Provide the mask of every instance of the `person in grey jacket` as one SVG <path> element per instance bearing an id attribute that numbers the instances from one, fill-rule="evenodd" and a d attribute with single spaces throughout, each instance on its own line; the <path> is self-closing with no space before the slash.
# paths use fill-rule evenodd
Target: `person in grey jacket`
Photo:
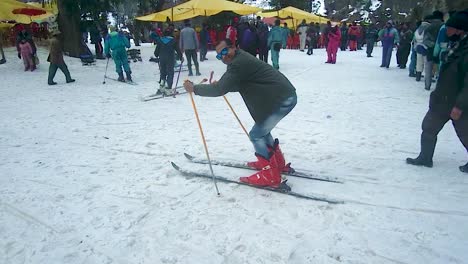
<path id="1" fill-rule="evenodd" d="M 290 165 L 286 165 L 284 157 L 279 147 L 278 139 L 274 140 L 270 132 L 295 106 L 297 102 L 297 97 L 295 89 L 288 79 L 281 73 L 266 63 L 237 48 L 227 39 L 220 42 L 216 48 L 217 58 L 227 65 L 227 70 L 223 75 L 220 80 L 211 84 L 203 84 L 195 85 L 190 81 L 185 81 L 184 86 L 186 90 L 200 96 L 213 97 L 222 96 L 229 92 L 239 92 L 243 99 L 255 123 L 249 134 L 256 152 L 257 161 L 247 163 L 250 168 L 261 170 L 248 177 L 241 177 L 240 181 L 253 185 L 277 188 L 281 183 L 281 172 L 291 170 Z"/>
<path id="2" fill-rule="evenodd" d="M 201 74 L 199 70 L 199 65 L 197 57 L 197 52 L 199 47 L 199 43 L 197 35 L 195 31 L 191 26 L 190 20 L 186 19 L 184 22 L 185 26 L 180 33 L 179 45 L 182 53 L 185 53 L 187 59 L 187 63 L 189 71 L 189 76 L 193 76 L 192 65 L 192 59 L 195 66 L 197 76 L 200 76 Z"/>
<path id="3" fill-rule="evenodd" d="M 429 109 L 424 118 L 422 123 L 421 148 L 420 154 L 415 158 L 407 158 L 406 163 L 413 165 L 431 167 L 433 166 L 433 157 L 438 134 L 449 120 L 451 120 L 457 135 L 464 147 L 468 152 L 468 10 L 454 14 L 446 23 L 448 38 L 453 44 L 444 58 L 441 66 L 439 78 L 435 89 L 431 94 L 429 102 Z M 460 171 L 468 173 L 468 162 L 464 165 L 459 167 Z"/>
<path id="4" fill-rule="evenodd" d="M 439 11 L 434 11 L 432 15 L 432 19 L 430 21 L 430 26 L 425 30 L 424 35 L 423 44 L 427 47 L 427 51 L 425 67 L 425 89 L 430 90 L 432 82 L 433 72 L 433 66 L 436 61 L 433 56 L 435 46 L 438 34 L 439 31 L 443 24 L 443 18 L 444 14 Z"/>

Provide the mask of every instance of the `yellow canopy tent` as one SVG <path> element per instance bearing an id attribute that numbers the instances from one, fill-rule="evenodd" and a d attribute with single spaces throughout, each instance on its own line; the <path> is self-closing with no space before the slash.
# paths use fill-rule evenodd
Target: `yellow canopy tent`
<path id="1" fill-rule="evenodd" d="M 261 11 L 261 9 L 256 7 L 251 6 L 228 1 L 224 0 L 192 0 L 187 2 L 162 11 L 144 16 L 138 17 L 135 19 L 143 21 L 154 21 L 165 22 L 168 18 L 172 21 L 180 21 L 186 19 L 192 18 L 198 16 L 209 16 L 217 14 L 223 11 L 231 11 L 241 15 L 245 15 L 255 13 Z"/>
<path id="2" fill-rule="evenodd" d="M 26 24 L 30 24 L 37 17 L 43 17 L 49 15 L 53 15 L 52 13 L 48 13 L 45 9 L 27 4 L 14 0 L 0 0 L 0 21 L 4 20 L 7 21 L 14 21 L 18 23 Z M 12 13 L 16 10 L 20 10 L 21 9 L 36 10 L 43 11 L 44 14 L 37 16 L 31 16 L 23 14 L 18 14 Z"/>
<path id="3" fill-rule="evenodd" d="M 288 7 L 274 11 L 265 11 L 257 13 L 257 15 L 264 17 L 277 17 L 281 19 L 291 19 L 293 22 L 293 26 L 295 26 L 300 23 L 301 23 L 303 19 L 305 19 L 307 23 L 313 22 L 314 23 L 325 23 L 330 20 L 316 15 L 299 9 L 291 6 Z"/>

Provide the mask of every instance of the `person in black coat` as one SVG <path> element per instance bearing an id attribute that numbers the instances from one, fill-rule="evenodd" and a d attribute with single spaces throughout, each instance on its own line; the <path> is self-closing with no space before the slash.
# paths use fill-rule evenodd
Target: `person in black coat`
<path id="1" fill-rule="evenodd" d="M 166 95 L 172 95 L 172 89 L 174 74 L 175 59 L 174 57 L 177 52 L 177 58 L 183 62 L 183 57 L 178 45 L 175 39 L 172 35 L 172 31 L 170 29 L 166 29 L 163 34 L 163 37 L 157 39 L 156 50 L 155 48 L 154 55 L 159 59 L 160 73 L 161 78 L 160 92 Z"/>
<path id="2" fill-rule="evenodd" d="M 431 167 L 433 166 L 433 156 L 437 140 L 437 136 L 447 122 L 451 120 L 458 137 L 468 152 L 468 11 L 457 13 L 447 21 L 446 25 L 448 38 L 453 44 L 447 55 L 442 59 L 443 63 L 441 67 L 438 81 L 435 89 L 431 94 L 429 104 L 429 109 L 422 123 L 421 146 L 421 150 L 418 158 L 407 158 L 406 163 L 413 165 Z M 468 163 L 459 167 L 460 171 L 468 173 Z"/>

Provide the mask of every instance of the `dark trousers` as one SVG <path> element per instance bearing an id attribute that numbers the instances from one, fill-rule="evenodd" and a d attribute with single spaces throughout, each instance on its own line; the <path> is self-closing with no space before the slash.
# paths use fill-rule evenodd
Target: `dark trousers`
<path id="1" fill-rule="evenodd" d="M 263 47 L 265 48 L 259 48 L 259 59 L 265 62 L 266 63 L 268 63 L 268 57 L 269 51 L 267 47 Z"/>
<path id="2" fill-rule="evenodd" d="M 340 47 L 341 51 L 346 51 L 347 45 L 348 45 L 347 40 L 345 37 L 344 39 L 342 39 L 340 43 Z"/>
<path id="3" fill-rule="evenodd" d="M 49 67 L 48 82 L 49 84 L 52 83 L 57 71 L 57 69 L 60 69 L 64 74 L 66 78 L 66 81 L 69 82 L 72 78 L 71 79 L 70 73 L 66 64 L 65 63 L 61 64 L 55 64 L 51 63 Z"/>
<path id="4" fill-rule="evenodd" d="M 165 81 L 168 88 L 171 89 L 172 89 L 173 82 L 174 76 L 174 71 L 175 61 L 173 60 L 169 59 L 167 60 L 160 60 L 159 64 L 160 68 L 160 80 L 161 80 Z"/>
<path id="5" fill-rule="evenodd" d="M 375 43 L 374 39 L 370 39 L 366 40 L 366 52 L 368 56 L 371 56 L 374 48 Z"/>
<path id="6" fill-rule="evenodd" d="M 426 160 L 432 160 L 437 140 L 437 136 L 444 126 L 450 119 L 450 116 L 447 114 L 440 114 L 436 112 L 429 110 L 425 116 L 422 123 L 421 146 L 421 152 L 420 156 Z M 456 121 L 452 119 L 452 123 L 455 129 L 457 135 L 464 147 L 468 152 L 468 113 L 463 113 L 460 119 Z"/>
<path id="7" fill-rule="evenodd" d="M 189 74 L 192 74 L 192 59 L 195 66 L 197 74 L 199 71 L 199 65 L 197 57 L 197 53 L 196 50 L 192 49 L 190 50 L 185 50 L 185 54 L 187 59 L 187 63 L 189 71 Z"/>
<path id="8" fill-rule="evenodd" d="M 206 60 L 207 49 L 207 47 L 208 49 L 207 44 L 200 44 L 200 61 L 202 61 Z"/>
<path id="9" fill-rule="evenodd" d="M 405 68 L 408 61 L 408 58 L 410 54 L 411 49 L 411 45 L 402 45 L 398 48 L 396 56 L 397 58 L 397 64 L 401 66 L 405 66 Z"/>
<path id="10" fill-rule="evenodd" d="M 100 41 L 95 43 L 95 48 L 96 58 L 104 58 L 103 55 L 103 48 L 101 43 Z"/>
<path id="11" fill-rule="evenodd" d="M 393 45 L 383 45 L 382 52 L 382 66 L 389 68 L 390 64 L 393 51 Z"/>

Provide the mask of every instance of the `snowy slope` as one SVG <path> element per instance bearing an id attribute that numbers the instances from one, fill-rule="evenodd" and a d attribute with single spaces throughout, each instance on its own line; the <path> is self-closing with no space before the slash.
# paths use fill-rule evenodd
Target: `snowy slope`
<path id="1" fill-rule="evenodd" d="M 466 162 L 466 154 L 449 123 L 441 133 L 432 170 L 404 165 L 404 158 L 417 155 L 421 121 L 427 109 L 428 95 L 421 84 L 407 77 L 407 71 L 392 66 L 389 70 L 379 68 L 381 51 L 378 47 L 373 58 L 365 58 L 365 52 L 339 52 L 337 65 L 325 65 L 325 52 L 318 49 L 312 57 L 296 51 L 281 51 L 280 68 L 298 89 L 298 106 L 273 131 L 274 136 L 279 137 L 286 157 L 295 167 L 344 180 L 344 185 L 289 178 L 294 191 L 344 200 L 346 204 L 336 205 L 307 201 L 236 185 L 219 183 L 221 197 L 216 196 L 212 182 L 198 179 L 185 179 L 168 165 L 173 160 L 183 167 L 209 172 L 207 166 L 191 164 L 183 158 L 184 151 L 203 157 L 204 151 L 188 95 L 142 103 L 137 98 L 154 92 L 158 76 L 157 65 L 147 61 L 154 48 L 146 46 L 142 48 L 144 63 L 131 64 L 138 87 L 108 81 L 102 84 L 106 61 L 99 61 L 96 67 L 83 67 L 77 59 L 65 58 L 76 84 L 64 84 L 64 76 L 58 71 L 56 79 L 59 85 L 52 87 L 46 85 L 47 65 L 42 63 L 38 71 L 25 74 L 13 48 L 6 51 L 8 63 L 0 66 L 0 108 L 2 115 L 0 122 L 0 264 L 29 263 L 75 264 L 88 263 L 263 263 L 467 263 L 468 177 L 456 168 Z M 212 159 L 228 158 L 241 161 L 253 158 L 253 148 L 222 98 L 195 98 Z M 246 127 L 251 127 L 253 123 L 239 95 L 229 93 L 228 98 Z M 221 76 L 225 68 L 210 51 L 207 61 L 201 63 L 202 78 L 214 69 L 216 79 Z M 215 174 L 231 178 L 248 175 L 251 171 L 214 167 Z M 39 49 L 40 60 L 46 62 L 47 51 Z M 181 81 L 187 77 L 187 72 L 182 72 Z"/>

